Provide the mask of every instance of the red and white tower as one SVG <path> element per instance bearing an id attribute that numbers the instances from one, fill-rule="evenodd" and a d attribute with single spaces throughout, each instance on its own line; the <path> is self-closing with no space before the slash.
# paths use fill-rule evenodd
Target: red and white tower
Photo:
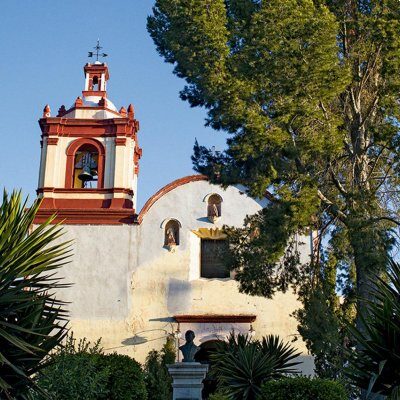
<path id="1" fill-rule="evenodd" d="M 61 106 L 56 116 L 52 117 L 50 107 L 46 105 L 39 123 L 42 133 L 42 147 L 38 191 L 38 195 L 43 199 L 35 222 L 42 222 L 56 212 L 58 221 L 64 220 L 65 224 L 122 224 L 134 222 L 136 199 L 137 178 L 139 167 L 139 161 L 142 152 L 138 145 L 137 138 L 139 123 L 134 117 L 134 109 L 131 104 L 127 109 L 121 107 L 119 111 L 107 97 L 107 82 L 109 78 L 108 65 L 98 61 L 84 66 L 85 88 L 69 109 Z"/>

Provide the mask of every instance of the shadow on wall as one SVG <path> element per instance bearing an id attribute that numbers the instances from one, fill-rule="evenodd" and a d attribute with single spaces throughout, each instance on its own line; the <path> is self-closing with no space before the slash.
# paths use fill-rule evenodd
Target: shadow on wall
<path id="1" fill-rule="evenodd" d="M 174 323 L 176 322 L 174 318 L 172 316 L 170 317 L 162 317 L 149 319 L 149 322 L 163 322 Z"/>
<path id="2" fill-rule="evenodd" d="M 197 218 L 197 222 L 198 221 L 210 224 L 210 225 L 214 226 L 214 223 L 210 221 L 208 217 L 199 217 L 201 218 Z"/>
<path id="3" fill-rule="evenodd" d="M 121 341 L 121 344 L 125 346 L 136 346 L 157 340 L 166 339 L 171 333 L 164 329 L 152 329 L 144 331 L 136 333 L 133 337 L 127 338 Z"/>
<path id="4" fill-rule="evenodd" d="M 192 290 L 190 282 L 171 278 L 168 283 L 167 294 L 167 308 L 168 312 L 172 315 L 183 313 L 189 310 L 191 306 L 192 294 Z"/>
<path id="5" fill-rule="evenodd" d="M 121 343 L 122 344 L 128 346 L 133 346 L 143 344 L 148 342 L 148 340 L 146 337 L 138 335 L 132 336 L 134 337 L 124 339 Z"/>

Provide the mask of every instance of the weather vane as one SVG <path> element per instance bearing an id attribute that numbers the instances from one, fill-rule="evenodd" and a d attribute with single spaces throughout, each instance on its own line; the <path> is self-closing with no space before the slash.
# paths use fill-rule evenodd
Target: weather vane
<path id="1" fill-rule="evenodd" d="M 104 47 L 100 46 L 99 38 L 97 41 L 97 45 L 94 48 L 95 51 L 89 51 L 88 53 L 88 57 L 92 57 L 96 56 L 96 61 L 100 60 L 99 59 L 99 57 L 103 57 L 103 58 L 108 56 L 108 54 L 104 53 L 100 53 L 100 50 Z"/>

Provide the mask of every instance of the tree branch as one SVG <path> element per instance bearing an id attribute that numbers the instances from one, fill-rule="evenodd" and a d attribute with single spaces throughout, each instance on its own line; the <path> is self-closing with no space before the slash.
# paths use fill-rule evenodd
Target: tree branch
<path id="1" fill-rule="evenodd" d="M 389 167 L 385 173 L 386 174 L 382 177 L 381 177 L 377 179 L 382 179 L 378 186 L 376 187 L 375 192 L 376 193 L 378 192 L 381 186 L 385 183 L 387 178 L 388 178 L 390 171 L 392 170 L 393 164 L 389 163 Z"/>
<path id="2" fill-rule="evenodd" d="M 331 208 L 333 213 L 336 214 L 339 219 L 343 222 L 347 219 L 347 216 L 330 200 L 319 190 L 318 189 L 317 193 L 320 200 Z"/>
<path id="3" fill-rule="evenodd" d="M 386 220 L 391 222 L 398 226 L 400 226 L 400 221 L 392 217 L 382 216 L 384 217 L 380 217 L 374 218 L 373 217 L 372 222 L 383 220 Z"/>
<path id="4" fill-rule="evenodd" d="M 367 112 L 365 116 L 362 120 L 360 127 L 360 128 L 364 128 L 365 126 L 365 124 L 368 119 L 375 110 L 378 104 L 379 98 L 379 96 L 377 95 L 374 100 L 373 103 Z"/>
<path id="5" fill-rule="evenodd" d="M 348 194 L 348 193 L 342 184 L 336 176 L 332 168 L 331 162 L 329 165 L 329 168 L 333 182 L 341 194 L 346 197 Z"/>
<path id="6" fill-rule="evenodd" d="M 369 66 L 370 62 L 370 60 L 368 60 L 367 65 L 366 72 L 362 78 L 361 82 L 360 83 L 360 89 L 361 91 L 364 85 L 368 80 L 370 76 L 372 71 L 375 69 L 377 62 L 378 58 L 379 58 L 382 47 L 382 45 L 381 43 L 376 51 L 377 52 L 373 52 L 375 56 L 374 59 L 374 60 L 371 66 Z"/>
<path id="7" fill-rule="evenodd" d="M 368 180 L 370 179 L 381 157 L 385 149 L 385 147 L 382 147 L 379 152 L 369 173 L 367 179 Z"/>
<path id="8" fill-rule="evenodd" d="M 325 119 L 328 120 L 328 114 L 326 109 L 322 101 L 321 102 L 320 100 L 319 105 L 323 112 Z"/>

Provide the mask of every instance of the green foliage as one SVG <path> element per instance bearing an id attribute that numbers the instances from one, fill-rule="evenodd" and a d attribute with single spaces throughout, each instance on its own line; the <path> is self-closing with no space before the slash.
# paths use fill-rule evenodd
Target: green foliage
<path id="1" fill-rule="evenodd" d="M 218 379 L 220 385 L 225 388 L 229 388 L 230 397 L 236 399 L 255 399 L 259 393 L 262 382 L 272 378 L 272 373 L 274 366 L 274 359 L 265 355 L 260 352 L 253 346 L 249 346 L 244 348 L 239 348 L 235 354 L 227 353 L 215 369 Z"/>
<path id="2" fill-rule="evenodd" d="M 212 394 L 209 396 L 209 400 L 229 400 L 229 399 L 228 395 L 221 393 L 214 393 L 216 394 Z"/>
<path id="3" fill-rule="evenodd" d="M 388 396 L 393 399 L 398 399 L 400 395 L 400 272 L 400 265 L 392 261 L 391 263 L 387 281 L 377 277 L 377 282 L 372 290 L 374 295 L 374 301 L 368 301 L 366 311 L 361 313 L 363 324 L 363 330 L 349 326 L 350 332 L 358 344 L 358 352 L 352 351 L 349 358 L 349 367 L 346 372 L 356 385 L 368 391 Z"/>
<path id="4" fill-rule="evenodd" d="M 38 400 L 53 398 L 59 400 L 70 400 L 74 399 L 89 400 L 97 399 L 118 400 L 147 400 L 147 395 L 144 380 L 144 376 L 139 363 L 126 355 L 112 354 L 104 354 L 99 340 L 93 345 L 85 339 L 81 339 L 78 343 L 71 335 L 67 340 L 66 345 L 51 356 L 53 362 L 37 376 L 38 386 L 46 392 L 48 396 L 36 396 Z"/>
<path id="5" fill-rule="evenodd" d="M 342 367 L 344 362 L 343 349 L 342 345 L 343 341 L 342 327 L 337 312 L 336 306 L 330 303 L 326 295 L 321 289 L 316 289 L 304 302 L 304 308 L 296 311 L 295 315 L 299 322 L 298 330 L 300 334 L 305 341 L 307 346 L 311 353 L 315 355 L 315 372 L 320 377 L 333 378 L 337 378 L 341 375 Z"/>
<path id="6" fill-rule="evenodd" d="M 108 371 L 107 389 L 108 393 L 107 399 L 112 400 L 147 400 L 147 395 L 144 374 L 139 363 L 127 355 L 115 354 L 102 355 L 98 358 L 97 367 L 100 371 Z"/>
<path id="7" fill-rule="evenodd" d="M 21 193 L 15 191 L 9 196 L 4 193 L 0 211 L 0 375 L 0 398 L 11 399 L 24 399 L 33 385 L 32 377 L 48 364 L 46 357 L 48 353 L 60 343 L 66 333 L 65 327 L 67 314 L 64 308 L 65 304 L 54 297 L 54 290 L 64 287 L 55 275 L 56 270 L 68 262 L 70 252 L 69 243 L 63 243 L 59 240 L 62 235 L 60 225 L 51 225 L 54 217 L 32 230 L 32 225 L 41 201 L 35 201 L 30 208 L 26 208 L 26 201 L 22 202 Z"/>
<path id="8" fill-rule="evenodd" d="M 145 379 L 148 396 L 148 400 L 170 400 L 172 397 L 172 379 L 169 374 L 166 366 L 175 362 L 176 351 L 173 338 L 168 338 L 165 344 L 160 352 L 154 350 L 149 353 L 146 359 L 145 366 Z"/>
<path id="9" fill-rule="evenodd" d="M 261 394 L 259 398 L 261 400 L 348 400 L 348 394 L 342 385 L 338 382 L 322 379 L 312 379 L 304 377 L 297 377 L 295 378 L 285 378 L 280 380 L 267 382 L 263 385 Z"/>
<path id="10" fill-rule="evenodd" d="M 300 355 L 288 344 L 284 344 L 277 336 L 271 335 L 265 337 L 260 341 L 251 341 L 248 336 L 240 334 L 236 336 L 231 332 L 227 342 L 220 342 L 215 351 L 211 353 L 212 368 L 211 375 L 217 378 L 220 389 L 227 393 L 230 399 L 250 400 L 255 399 L 260 392 L 261 385 L 266 381 L 272 379 L 276 379 L 286 375 L 299 372 L 293 367 L 301 363 L 293 360 Z"/>
<path id="11" fill-rule="evenodd" d="M 162 361 L 163 365 L 166 365 L 175 363 L 176 355 L 176 347 L 175 343 L 174 338 L 170 337 L 168 337 L 165 344 L 164 345 L 161 352 L 162 356 Z"/>
<path id="12" fill-rule="evenodd" d="M 99 370 L 98 365 L 99 357 L 103 354 L 99 341 L 92 345 L 85 339 L 81 339 L 77 344 L 72 335 L 67 337 L 65 346 L 58 348 L 56 352 L 51 355 L 51 364 L 40 372 L 36 378 L 38 386 L 46 392 L 48 396 L 40 395 L 34 399 L 43 400 L 49 397 L 53 399 L 66 400 L 75 399 L 90 400 L 95 398 L 100 399 L 106 399 L 108 394 L 107 385 L 110 372 L 106 369 Z"/>
<path id="13" fill-rule="evenodd" d="M 315 372 L 320 378 L 343 379 L 343 367 L 346 362 L 346 356 L 343 346 L 349 342 L 346 325 L 355 321 L 355 301 L 354 290 L 352 286 L 353 279 L 346 276 L 337 276 L 337 260 L 335 253 L 331 251 L 328 259 L 322 261 L 319 267 L 319 274 L 313 277 L 318 281 L 312 286 L 307 284 L 302 286 L 299 292 L 299 296 L 303 302 L 304 308 L 295 311 L 294 315 L 299 322 L 298 330 L 305 341 L 308 349 L 315 357 Z M 344 301 L 340 302 L 336 290 L 338 280 L 342 281 L 341 288 L 345 295 Z"/>
<path id="14" fill-rule="evenodd" d="M 313 0 L 156 0 L 153 15 L 148 18 L 148 29 L 160 55 L 174 66 L 174 73 L 187 82 L 180 95 L 193 106 L 206 108 L 208 125 L 229 135 L 225 152 L 216 152 L 195 143 L 193 159 L 195 170 L 208 176 L 212 182 L 224 185 L 240 183 L 248 187 L 251 195 L 263 196 L 267 188 L 273 195 L 272 201 L 258 214 L 248 217 L 242 229 L 228 229 L 231 253 L 227 261 L 230 268 L 238 271 L 236 278 L 245 293 L 272 297 L 277 290 L 285 291 L 292 285 L 304 292 L 305 286 L 319 293 L 314 297 L 309 294 L 299 296 L 307 308 L 299 319 L 310 348 L 321 360 L 323 374 L 335 374 L 341 363 L 337 347 L 343 339 L 339 318 L 351 311 L 356 294 L 368 299 L 370 280 L 387 269 L 387 256 L 393 244 L 393 228 L 399 224 L 400 128 L 400 8 L 397 0 Z M 307 232 L 310 227 L 316 234 L 311 263 L 298 268 L 300 260 L 292 243 L 294 234 Z M 336 282 L 346 297 L 344 309 L 334 303 L 322 280 L 327 279 L 325 260 L 330 260 Z M 318 320 L 324 311 L 330 314 L 329 321 L 318 332 Z M 337 358 L 332 368 L 325 366 L 328 358 Z M 334 339 L 333 349 L 324 345 Z M 313 321 L 312 309 L 318 310 Z M 358 300 L 360 310 L 365 300 Z"/>

